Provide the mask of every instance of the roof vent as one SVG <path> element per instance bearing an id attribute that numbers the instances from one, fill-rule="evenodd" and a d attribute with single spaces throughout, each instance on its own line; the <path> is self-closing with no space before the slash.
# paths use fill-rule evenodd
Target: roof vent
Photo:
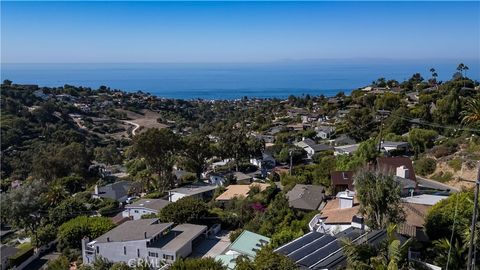
<path id="1" fill-rule="evenodd" d="M 110 242 L 110 238 L 108 236 L 107 238 L 107 242 Z"/>

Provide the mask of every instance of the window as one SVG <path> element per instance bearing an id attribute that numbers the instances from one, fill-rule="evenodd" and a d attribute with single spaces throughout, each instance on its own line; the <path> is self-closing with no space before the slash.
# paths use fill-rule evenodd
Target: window
<path id="1" fill-rule="evenodd" d="M 153 252 L 149 252 L 148 255 L 150 257 L 154 257 L 158 258 L 158 253 Z"/>
<path id="2" fill-rule="evenodd" d="M 134 210 L 135 213 L 139 213 L 139 211 L 138 210 Z"/>
<path id="3" fill-rule="evenodd" d="M 174 256 L 170 255 L 163 254 L 163 259 L 170 260 L 174 260 Z"/>
<path id="4" fill-rule="evenodd" d="M 125 256 L 127 254 L 126 247 L 126 246 L 123 247 L 124 253 Z"/>
<path id="5" fill-rule="evenodd" d="M 99 246 L 96 246 L 96 252 L 98 255 L 99 251 Z"/>

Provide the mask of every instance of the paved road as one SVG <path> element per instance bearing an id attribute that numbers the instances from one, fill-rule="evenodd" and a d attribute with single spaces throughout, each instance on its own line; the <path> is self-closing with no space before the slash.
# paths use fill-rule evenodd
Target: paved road
<path id="1" fill-rule="evenodd" d="M 445 190 L 449 189 L 453 192 L 458 192 L 459 190 L 460 189 L 444 184 L 437 181 L 428 179 L 418 176 L 417 177 L 418 184 L 424 187 L 432 188 L 441 190 Z"/>

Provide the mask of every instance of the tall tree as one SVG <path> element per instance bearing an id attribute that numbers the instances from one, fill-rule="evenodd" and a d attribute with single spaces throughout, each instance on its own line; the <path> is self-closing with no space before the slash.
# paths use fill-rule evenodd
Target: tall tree
<path id="1" fill-rule="evenodd" d="M 206 170 L 207 166 L 207 160 L 213 156 L 213 152 L 212 145 L 210 141 L 206 136 L 202 135 L 192 135 L 184 138 L 184 143 L 185 147 L 183 148 L 181 160 L 182 165 L 189 171 L 195 172 L 197 180 L 201 180 L 201 174 Z"/>
<path id="2" fill-rule="evenodd" d="M 472 98 L 467 101 L 465 110 L 461 112 L 463 116 L 462 120 L 462 123 L 468 125 L 474 125 L 480 123 L 480 100 L 478 99 Z"/>
<path id="3" fill-rule="evenodd" d="M 408 141 L 413 148 L 416 157 L 427 149 L 433 146 L 434 139 L 436 138 L 438 134 L 436 131 L 416 128 L 417 129 L 413 129 L 409 132 Z"/>
<path id="4" fill-rule="evenodd" d="M 401 191 L 400 185 L 392 176 L 382 172 L 369 170 L 365 170 L 355 175 L 355 185 L 357 197 L 360 203 L 360 213 L 366 217 L 366 224 L 373 229 L 379 229 L 386 228 L 387 224 L 392 223 L 400 223 L 404 221 L 405 214 L 401 206 L 401 199 L 400 195 Z"/>
<path id="5" fill-rule="evenodd" d="M 143 158 L 150 169 L 158 175 L 158 187 L 162 193 L 173 184 L 173 180 L 172 169 L 177 151 L 181 148 L 180 139 L 170 129 L 160 129 L 152 128 L 134 137 L 133 147 L 133 151 L 138 157 Z"/>
<path id="6" fill-rule="evenodd" d="M 40 224 L 42 217 L 40 213 L 44 207 L 45 201 L 44 194 L 46 190 L 46 185 L 41 181 L 34 181 L 30 183 L 24 183 L 21 187 L 14 189 L 8 193 L 1 195 L 2 215 L 2 219 L 6 219 L 9 224 L 18 228 L 25 229 L 26 231 L 36 235 L 37 229 Z"/>
<path id="7" fill-rule="evenodd" d="M 255 156 L 259 155 L 263 149 L 263 143 L 260 141 L 256 141 L 256 139 L 249 138 L 246 133 L 246 132 L 241 129 L 233 129 L 229 131 L 222 133 L 220 137 L 220 142 L 219 147 L 221 154 L 224 158 L 233 158 L 235 162 L 236 170 L 238 171 L 239 166 L 242 160 Z"/>
<path id="8" fill-rule="evenodd" d="M 430 68 L 430 70 L 432 78 L 431 77 L 430 81 L 435 87 L 437 84 L 437 79 L 438 75 L 435 69 L 434 68 Z"/>

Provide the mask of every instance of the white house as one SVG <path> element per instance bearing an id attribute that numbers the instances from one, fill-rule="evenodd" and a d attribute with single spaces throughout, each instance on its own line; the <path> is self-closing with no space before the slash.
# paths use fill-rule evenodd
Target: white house
<path id="1" fill-rule="evenodd" d="M 140 260 L 147 260 L 157 266 L 161 266 L 162 262 L 172 262 L 180 258 L 188 257 L 192 251 L 193 242 L 201 237 L 207 231 L 207 226 L 190 224 L 181 224 L 173 227 L 174 223 L 160 223 L 158 219 L 139 219 L 125 222 L 92 241 L 87 238 L 82 239 L 82 251 L 83 263 L 88 265 L 92 264 L 95 260 L 99 256 L 112 262 L 120 262 L 131 263 Z"/>
<path id="2" fill-rule="evenodd" d="M 311 139 L 308 138 L 296 143 L 295 142 L 295 146 L 302 148 L 307 152 L 307 156 L 310 160 L 313 156 L 313 155 L 322 151 L 332 150 L 333 149 L 331 146 L 323 144 L 317 144 Z"/>
<path id="3" fill-rule="evenodd" d="M 365 227 L 362 217 L 358 216 L 359 206 L 355 201 L 355 192 L 354 192 L 348 190 L 337 193 L 337 194 L 335 199 L 328 202 L 321 211 L 321 213 L 316 215 L 309 223 L 310 230 L 312 230 L 323 233 L 328 233 L 333 235 L 352 227 L 363 229 L 367 228 Z"/>
<path id="4" fill-rule="evenodd" d="M 190 196 L 203 200 L 205 200 L 213 197 L 214 190 L 219 186 L 215 185 L 206 185 L 196 184 L 193 184 L 189 185 L 173 189 L 168 192 L 169 194 L 169 201 L 171 202 L 175 202 L 181 198 Z"/>
<path id="5" fill-rule="evenodd" d="M 170 203 L 169 201 L 161 199 L 141 199 L 131 204 L 125 206 L 125 209 L 122 214 L 123 217 L 130 217 L 134 220 L 141 219 L 142 215 L 154 214 L 158 214 L 160 210 Z"/>
<path id="6" fill-rule="evenodd" d="M 335 131 L 335 127 L 331 126 L 319 126 L 315 128 L 315 130 L 317 133 L 317 137 L 322 139 L 326 139 L 330 138 L 333 135 Z"/>
<path id="7" fill-rule="evenodd" d="M 396 151 L 394 150 L 400 151 L 404 151 L 408 150 L 409 146 L 409 143 L 407 142 L 400 142 L 386 141 L 382 141 L 381 143 L 381 147 L 380 147 L 383 151 L 387 152 Z"/>
<path id="8" fill-rule="evenodd" d="M 226 175 L 219 173 L 211 173 L 209 174 L 208 175 L 208 180 L 211 185 L 223 186 L 227 184 L 228 183 L 228 179 L 227 179 Z"/>

